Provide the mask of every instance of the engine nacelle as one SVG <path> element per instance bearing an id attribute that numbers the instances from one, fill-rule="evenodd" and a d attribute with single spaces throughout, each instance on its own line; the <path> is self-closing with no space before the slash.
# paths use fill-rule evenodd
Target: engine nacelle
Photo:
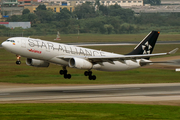
<path id="1" fill-rule="evenodd" d="M 69 66 L 74 68 L 83 69 L 92 69 L 93 65 L 92 63 L 84 59 L 78 58 L 71 58 L 69 61 Z"/>
<path id="2" fill-rule="evenodd" d="M 27 58 L 26 63 L 27 65 L 37 67 L 48 67 L 49 66 L 49 62 L 43 61 L 44 60 L 33 59 Z"/>
<path id="3" fill-rule="evenodd" d="M 139 61 L 139 65 L 142 66 L 151 65 L 152 64 L 150 60 L 142 59 Z"/>

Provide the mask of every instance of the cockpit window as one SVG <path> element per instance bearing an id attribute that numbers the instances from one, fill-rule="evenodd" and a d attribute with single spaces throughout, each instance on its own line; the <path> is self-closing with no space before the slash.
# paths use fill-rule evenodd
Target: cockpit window
<path id="1" fill-rule="evenodd" d="M 15 43 L 15 41 L 13 40 L 6 40 L 6 42 L 11 42 Z"/>

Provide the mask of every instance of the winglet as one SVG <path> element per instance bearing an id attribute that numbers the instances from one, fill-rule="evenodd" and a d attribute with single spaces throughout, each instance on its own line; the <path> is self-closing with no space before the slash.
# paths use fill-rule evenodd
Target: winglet
<path id="1" fill-rule="evenodd" d="M 175 49 L 167 53 L 168 54 L 175 54 L 179 48 L 175 48 Z"/>

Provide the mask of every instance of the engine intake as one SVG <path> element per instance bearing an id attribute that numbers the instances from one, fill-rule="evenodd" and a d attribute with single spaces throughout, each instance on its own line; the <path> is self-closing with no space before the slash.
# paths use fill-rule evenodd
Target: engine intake
<path id="1" fill-rule="evenodd" d="M 84 69 L 92 69 L 93 65 L 92 63 L 84 59 L 78 58 L 71 58 L 69 61 L 69 66 L 73 68 Z"/>
<path id="2" fill-rule="evenodd" d="M 37 67 L 48 67 L 49 66 L 49 62 L 48 62 L 41 60 L 33 59 L 27 58 L 26 63 L 27 65 Z"/>

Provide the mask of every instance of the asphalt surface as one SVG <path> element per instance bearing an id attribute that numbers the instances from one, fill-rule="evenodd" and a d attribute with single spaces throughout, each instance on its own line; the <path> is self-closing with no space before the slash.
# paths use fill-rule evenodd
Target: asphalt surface
<path id="1" fill-rule="evenodd" d="M 9 103 L 20 102 L 101 102 L 99 103 L 104 102 L 110 103 L 115 102 L 125 102 L 129 103 L 136 102 L 143 102 L 176 101 L 180 101 L 180 83 L 168 83 L 164 84 L 137 84 L 115 85 L 73 85 L 69 86 L 59 85 L 32 85 L 20 84 L 12 85 L 14 84 L 8 85 L 9 84 L 4 85 L 0 85 L 0 103 L 4 103 L 11 102 Z"/>

